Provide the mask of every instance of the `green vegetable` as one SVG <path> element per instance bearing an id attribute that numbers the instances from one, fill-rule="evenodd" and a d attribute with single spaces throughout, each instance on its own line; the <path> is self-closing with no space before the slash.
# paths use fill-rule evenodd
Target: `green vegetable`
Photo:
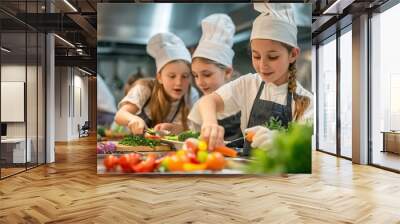
<path id="1" fill-rule="evenodd" d="M 270 120 L 265 123 L 265 127 L 266 127 L 271 130 L 285 131 L 287 130 L 282 124 L 281 120 L 278 119 L 280 118 L 272 117 L 271 116 Z"/>
<path id="2" fill-rule="evenodd" d="M 178 141 L 178 136 L 174 135 L 169 135 L 171 136 L 164 136 L 165 139 L 174 141 Z"/>
<path id="3" fill-rule="evenodd" d="M 191 131 L 187 131 L 180 133 L 178 136 L 178 140 L 180 141 L 184 141 L 189 138 L 196 138 L 196 139 L 200 137 L 200 133 L 199 132 Z"/>
<path id="4" fill-rule="evenodd" d="M 112 133 L 124 133 L 125 132 L 124 128 L 125 127 L 121 125 L 117 125 L 112 129 Z"/>
<path id="5" fill-rule="evenodd" d="M 153 135 L 156 135 L 156 131 L 152 128 L 148 128 L 147 130 L 146 128 L 146 133 Z"/>
<path id="6" fill-rule="evenodd" d="M 97 132 L 97 134 L 101 136 L 101 137 L 105 137 L 105 128 L 103 127 L 98 127 Z"/>
<path id="7" fill-rule="evenodd" d="M 148 146 L 152 147 L 159 146 L 160 144 L 160 140 L 148 139 L 147 139 L 142 136 L 132 135 L 128 135 L 130 136 L 127 136 L 118 143 L 122 145 L 135 146 Z"/>
<path id="8" fill-rule="evenodd" d="M 245 168 L 246 172 L 253 173 L 311 173 L 311 151 L 312 125 L 306 124 L 291 123 L 287 131 L 280 131 L 273 140 L 271 145 L 268 145 L 264 148 L 252 149 L 251 156 L 253 161 Z"/>
<path id="9" fill-rule="evenodd" d="M 201 163 L 205 163 L 207 161 L 208 153 L 207 151 L 199 151 L 197 154 L 197 160 Z"/>

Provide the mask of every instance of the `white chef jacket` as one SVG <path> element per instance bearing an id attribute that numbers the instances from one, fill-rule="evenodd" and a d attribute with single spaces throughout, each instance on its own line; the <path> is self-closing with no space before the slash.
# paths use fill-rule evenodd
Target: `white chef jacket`
<path id="1" fill-rule="evenodd" d="M 243 133 L 247 126 L 254 101 L 262 81 L 261 77 L 257 73 L 253 74 L 250 73 L 242 76 L 237 79 L 225 84 L 215 91 L 222 99 L 224 103 L 224 111 L 217 113 L 217 119 L 221 119 L 241 111 L 241 129 Z M 283 105 L 287 105 L 288 82 L 277 87 L 274 83 L 266 83 L 260 97 L 260 99 L 274 102 Z M 297 84 L 296 93 L 299 95 L 308 96 L 310 99 L 310 104 L 298 121 L 303 122 L 313 120 L 313 95 L 309 91 L 302 87 L 298 81 Z M 196 103 L 189 115 L 190 126 L 197 129 L 201 128 L 202 120 Z M 295 107 L 295 101 L 292 99 L 292 115 L 294 115 Z"/>
<path id="2" fill-rule="evenodd" d="M 152 91 L 148 86 L 137 84 L 131 88 L 125 97 L 118 103 L 118 108 L 120 108 L 127 103 L 133 104 L 137 106 L 139 110 L 137 111 L 135 115 L 139 115 L 143 109 L 143 107 L 147 101 L 151 96 Z M 191 87 L 190 93 L 190 97 L 191 98 L 187 97 L 185 99 L 186 104 L 190 109 L 194 103 L 198 100 L 199 96 L 198 92 L 195 88 Z M 179 104 L 180 100 L 175 102 L 171 103 L 171 108 L 169 113 L 165 121 L 170 121 L 175 114 L 178 109 Z M 175 118 L 172 122 L 175 123 L 181 123 L 181 113 L 178 113 Z M 152 119 L 150 113 L 150 109 L 147 105 L 144 109 L 144 111 L 149 118 Z"/>

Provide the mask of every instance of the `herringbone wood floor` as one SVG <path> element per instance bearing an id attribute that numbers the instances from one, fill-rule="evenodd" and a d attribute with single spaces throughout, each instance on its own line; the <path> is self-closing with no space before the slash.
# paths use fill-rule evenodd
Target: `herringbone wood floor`
<path id="1" fill-rule="evenodd" d="M 213 177 L 165 177 L 97 176 L 96 169 L 95 140 L 87 138 L 81 141 L 68 144 L 58 144 L 56 150 L 56 163 L 40 167 L 4 180 L 0 181 L 0 223 L 158 223 L 329 223 L 400 223 L 400 175 L 375 168 L 366 166 L 352 165 L 350 161 L 336 158 L 316 151 L 313 156 L 313 175 L 269 176 Z"/>

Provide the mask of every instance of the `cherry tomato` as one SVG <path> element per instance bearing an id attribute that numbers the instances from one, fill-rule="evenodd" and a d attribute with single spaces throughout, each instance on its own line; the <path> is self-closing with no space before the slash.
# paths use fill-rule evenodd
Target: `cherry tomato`
<path id="1" fill-rule="evenodd" d="M 207 165 L 207 169 L 214 170 L 220 170 L 224 168 L 225 164 L 224 156 L 221 153 L 217 152 L 211 152 L 213 153 L 209 153 L 207 159 L 206 163 Z"/>
<path id="2" fill-rule="evenodd" d="M 171 156 L 168 162 L 168 170 L 173 171 L 182 171 L 183 169 L 183 162 L 180 156 L 176 155 L 172 155 L 174 156 Z"/>
<path id="3" fill-rule="evenodd" d="M 107 170 L 109 170 L 114 169 L 118 162 L 118 158 L 113 155 L 107 155 L 104 160 L 103 163 Z"/>
<path id="4" fill-rule="evenodd" d="M 207 144 L 204 140 L 200 140 L 198 144 L 198 149 L 199 151 L 203 151 L 207 150 Z"/>
<path id="5" fill-rule="evenodd" d="M 160 166 L 167 157 L 163 157 L 156 159 L 155 164 L 156 167 Z"/>
<path id="6" fill-rule="evenodd" d="M 154 154 L 148 154 L 146 160 L 143 161 L 133 167 L 133 170 L 136 172 L 151 172 L 153 171 L 155 167 L 155 163 L 157 156 Z"/>
<path id="7" fill-rule="evenodd" d="M 130 172 L 132 171 L 130 163 L 131 161 L 131 156 L 129 154 L 125 154 L 121 156 L 120 155 L 118 162 L 124 172 Z"/>
<path id="8" fill-rule="evenodd" d="M 197 153 L 198 149 L 198 146 L 199 140 L 192 138 L 190 138 L 186 140 L 185 141 L 183 148 L 184 149 L 187 151 L 195 153 Z"/>
<path id="9" fill-rule="evenodd" d="M 168 166 L 169 167 L 170 156 L 163 157 L 163 161 L 162 159 L 160 166 L 158 166 L 164 170 L 164 171 L 168 171 L 169 170 Z"/>
<path id="10" fill-rule="evenodd" d="M 190 163 L 198 164 L 200 163 L 197 158 L 195 153 L 189 152 L 191 153 L 187 153 L 187 158 L 189 159 Z"/>
<path id="11" fill-rule="evenodd" d="M 198 151 L 197 156 L 197 160 L 201 163 L 205 163 L 207 161 L 208 153 L 207 151 Z"/>
<path id="12" fill-rule="evenodd" d="M 133 166 L 137 164 L 141 161 L 141 155 L 137 153 L 132 153 L 128 154 L 129 156 L 129 164 L 132 169 L 132 165 Z"/>
<path id="13" fill-rule="evenodd" d="M 156 135 L 152 135 L 148 133 L 145 133 L 144 137 L 148 139 L 158 140 L 162 138 L 161 137 Z"/>

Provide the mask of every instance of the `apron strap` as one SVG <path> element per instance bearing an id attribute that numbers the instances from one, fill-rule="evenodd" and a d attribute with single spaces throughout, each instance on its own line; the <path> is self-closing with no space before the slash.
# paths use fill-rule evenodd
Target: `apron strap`
<path id="1" fill-rule="evenodd" d="M 287 114 L 286 114 L 288 118 L 288 122 L 292 121 L 293 117 L 292 119 L 292 103 L 293 93 L 290 93 L 288 90 L 287 97 L 287 103 L 286 108 Z"/>
<path id="2" fill-rule="evenodd" d="M 259 99 L 265 84 L 265 83 L 263 80 L 260 85 L 256 96 L 253 102 L 252 108 L 250 112 L 250 116 L 251 115 L 253 114 L 254 106 L 254 105 L 258 99 Z M 250 117 L 249 119 L 246 127 L 249 127 L 250 123 L 250 119 L 251 121 Z"/>
<path id="3" fill-rule="evenodd" d="M 168 123 L 172 123 L 175 119 L 182 105 L 182 99 L 179 103 L 178 107 L 173 116 L 168 122 Z M 145 112 L 145 108 L 148 104 L 151 98 L 151 96 L 150 96 L 145 103 L 142 108 L 142 112 L 150 121 L 150 119 L 146 113 Z"/>
<path id="4" fill-rule="evenodd" d="M 145 109 L 149 102 L 151 98 L 151 95 L 146 101 L 142 108 L 140 113 L 136 116 L 138 116 L 143 119 L 148 127 L 152 127 L 153 126 L 153 122 L 145 112 Z"/>
<path id="5" fill-rule="evenodd" d="M 144 111 L 144 109 L 148 104 L 151 98 L 151 95 L 146 101 L 142 108 L 142 111 Z"/>
<path id="6" fill-rule="evenodd" d="M 176 111 L 175 112 L 173 116 L 168 123 L 172 123 L 175 119 L 182 105 L 182 100 L 185 100 L 183 99 L 181 100 L 180 101 Z"/>

